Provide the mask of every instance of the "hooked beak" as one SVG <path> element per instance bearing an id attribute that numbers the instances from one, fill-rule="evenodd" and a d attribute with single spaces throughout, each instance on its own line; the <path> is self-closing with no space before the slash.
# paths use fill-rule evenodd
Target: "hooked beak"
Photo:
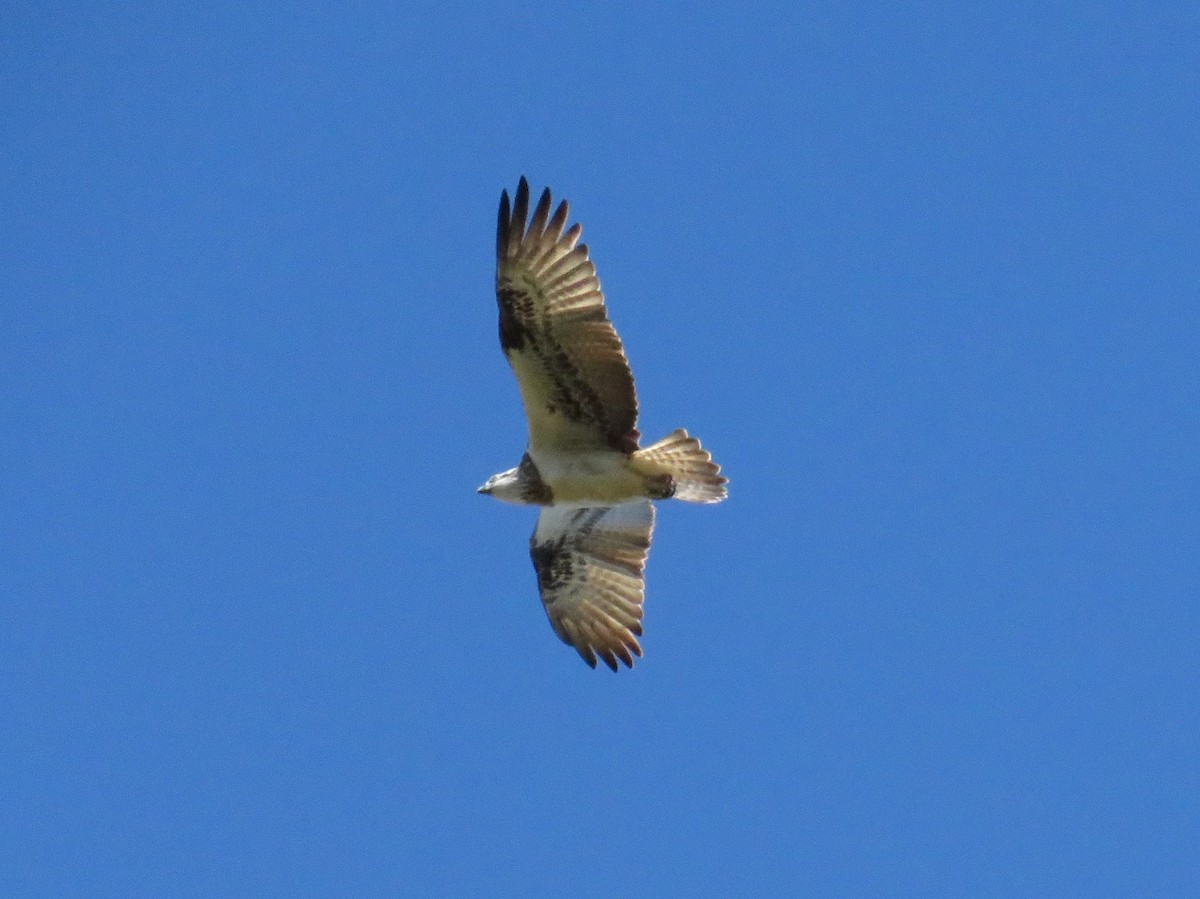
<path id="1" fill-rule="evenodd" d="M 490 487 L 486 484 L 485 484 L 476 489 L 478 494 L 488 494 L 491 492 Z"/>

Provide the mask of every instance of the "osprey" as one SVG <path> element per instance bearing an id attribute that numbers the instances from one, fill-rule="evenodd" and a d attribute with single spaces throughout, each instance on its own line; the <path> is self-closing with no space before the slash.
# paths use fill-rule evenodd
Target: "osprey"
<path id="1" fill-rule="evenodd" d="M 528 421 L 529 445 L 518 466 L 491 477 L 477 492 L 508 502 L 542 507 L 529 546 L 542 600 L 554 632 L 594 668 L 598 657 L 616 672 L 618 659 L 630 668 L 641 653 L 643 572 L 654 522 L 652 501 L 672 498 L 695 503 L 716 503 L 726 498 L 726 480 L 699 441 L 680 428 L 647 448 L 640 448 L 634 382 L 622 344 L 607 315 L 603 296 L 578 223 L 564 232 L 569 212 L 564 200 L 551 216 L 551 192 L 545 188 L 527 226 L 530 187 L 522 176 L 511 209 L 508 191 L 502 192 L 498 216 L 496 285 L 501 345 L 517 379 Z"/>

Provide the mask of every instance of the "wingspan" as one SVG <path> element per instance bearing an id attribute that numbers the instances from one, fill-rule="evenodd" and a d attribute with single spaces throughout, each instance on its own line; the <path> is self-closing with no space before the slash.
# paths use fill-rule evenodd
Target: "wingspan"
<path id="1" fill-rule="evenodd" d="M 585 244 L 577 244 L 583 228 L 578 224 L 563 232 L 569 213 L 567 201 L 561 202 L 551 218 L 551 192 L 546 188 L 526 228 L 530 187 L 522 176 L 511 211 L 507 191 L 502 194 L 497 227 L 497 291 L 501 344 L 517 378 L 529 423 L 531 449 L 611 449 L 631 453 L 638 448 L 637 405 L 633 379 L 620 339 L 608 318 L 601 289 Z"/>
<path id="2" fill-rule="evenodd" d="M 634 656 L 643 654 L 637 639 L 642 633 L 644 582 L 643 574 L 654 523 L 654 509 L 648 500 L 607 507 L 543 507 L 529 545 L 540 591 L 552 628 L 565 643 L 572 645 L 589 665 L 595 668 L 598 656 L 615 672 L 618 660 L 632 668 Z"/>

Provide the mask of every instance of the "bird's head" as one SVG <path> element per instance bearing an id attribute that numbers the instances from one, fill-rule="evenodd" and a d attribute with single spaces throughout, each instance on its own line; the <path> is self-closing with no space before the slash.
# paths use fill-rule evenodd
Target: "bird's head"
<path id="1" fill-rule="evenodd" d="M 524 492 L 517 468 L 514 468 L 491 476 L 477 491 L 478 493 L 492 496 L 500 500 L 519 504 Z"/>

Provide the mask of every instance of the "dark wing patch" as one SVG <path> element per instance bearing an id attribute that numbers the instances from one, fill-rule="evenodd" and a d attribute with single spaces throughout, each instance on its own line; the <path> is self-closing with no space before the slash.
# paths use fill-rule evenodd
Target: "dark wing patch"
<path id="1" fill-rule="evenodd" d="M 616 506 L 587 508 L 543 507 L 529 547 L 545 609 L 556 634 L 594 668 L 599 658 L 615 672 L 619 661 L 632 668 L 634 657 L 643 654 L 637 638 L 642 634 L 644 571 L 654 520 L 653 506 L 646 500 Z"/>
<path id="2" fill-rule="evenodd" d="M 539 505 L 550 505 L 553 501 L 552 489 L 542 479 L 540 471 L 527 452 L 523 456 L 518 467 L 519 482 L 523 485 L 523 498 L 527 503 Z"/>
<path id="3" fill-rule="evenodd" d="M 629 453 L 638 448 L 637 405 L 633 379 L 620 339 L 607 316 L 603 295 L 585 244 L 577 244 L 583 228 L 577 224 L 563 232 L 569 213 L 568 203 L 561 202 L 551 217 L 551 191 L 544 190 L 529 222 L 529 186 L 522 177 L 511 208 L 507 191 L 502 194 L 497 225 L 497 290 L 500 342 L 518 380 L 529 423 L 531 448 L 608 448 Z"/>

